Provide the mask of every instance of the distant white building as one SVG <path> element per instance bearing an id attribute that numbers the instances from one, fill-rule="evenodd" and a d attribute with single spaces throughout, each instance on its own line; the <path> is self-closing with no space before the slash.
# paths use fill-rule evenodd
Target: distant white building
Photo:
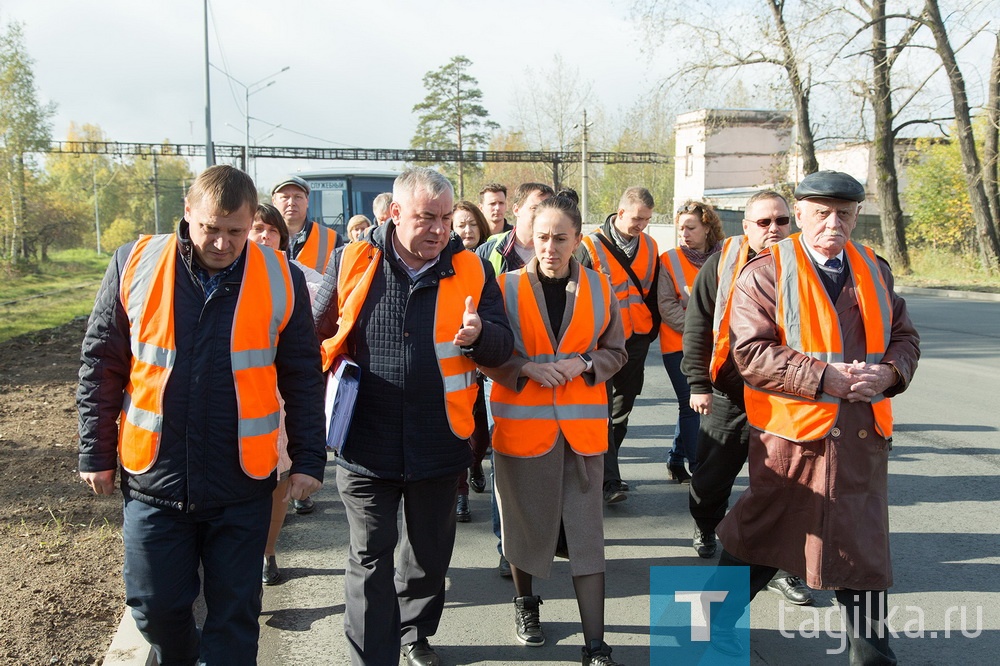
<path id="1" fill-rule="evenodd" d="M 793 189 L 804 174 L 799 157 L 793 153 L 793 119 L 790 111 L 737 109 L 703 109 L 679 115 L 675 123 L 676 140 L 674 210 L 686 199 L 702 199 L 721 209 L 741 210 L 749 196 L 757 190 L 787 185 Z M 816 151 L 820 168 L 846 172 L 860 181 L 866 188 L 866 200 L 863 206 L 863 213 L 878 215 L 879 207 L 871 145 L 867 143 L 840 144 L 834 148 Z M 912 140 L 899 139 L 896 160 L 901 190 L 905 184 L 905 166 Z"/>

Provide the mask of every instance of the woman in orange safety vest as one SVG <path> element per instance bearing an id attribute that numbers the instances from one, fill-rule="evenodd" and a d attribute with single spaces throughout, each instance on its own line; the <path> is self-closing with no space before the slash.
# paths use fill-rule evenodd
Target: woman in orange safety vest
<path id="1" fill-rule="evenodd" d="M 581 266 L 572 256 L 582 240 L 580 212 L 570 199 L 555 196 L 538 205 L 533 224 L 535 258 L 522 269 L 499 276 L 507 314 L 515 339 L 515 355 L 500 368 L 482 369 L 495 381 L 490 401 L 495 422 L 493 443 L 497 502 L 501 516 L 503 554 L 510 563 L 515 589 L 515 628 L 517 641 L 529 647 L 545 644 L 538 611 L 542 599 L 532 593 L 533 576 L 548 577 L 555 553 L 568 557 L 584 630 L 583 664 L 614 666 L 610 648 L 604 643 L 604 550 L 602 493 L 603 457 L 608 443 L 609 409 L 605 382 L 627 361 L 620 312 L 605 275 Z"/>
<path id="2" fill-rule="evenodd" d="M 661 305 L 662 320 L 659 335 L 663 363 L 677 398 L 679 411 L 675 435 L 667 460 L 668 472 L 671 479 L 679 483 L 688 483 L 691 477 L 684 464 L 686 459 L 692 473 L 697 467 L 697 441 L 700 422 L 699 416 L 690 406 L 690 389 L 685 376 L 680 368 L 683 357 L 682 344 L 684 317 L 695 276 L 708 257 L 721 249 L 724 235 L 719 218 L 712 206 L 700 201 L 688 200 L 675 213 L 675 226 L 677 230 L 678 247 L 661 254 L 661 268 L 670 279 L 659 280 L 658 300 Z"/>

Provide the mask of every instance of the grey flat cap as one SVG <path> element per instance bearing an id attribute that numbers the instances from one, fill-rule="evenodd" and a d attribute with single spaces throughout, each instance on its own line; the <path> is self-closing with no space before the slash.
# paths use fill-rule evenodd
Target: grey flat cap
<path id="1" fill-rule="evenodd" d="M 865 190 L 861 183 L 847 173 L 826 170 L 813 173 L 806 176 L 795 189 L 794 194 L 795 199 L 799 200 L 813 198 L 827 198 L 858 202 L 865 201 Z"/>
<path id="2" fill-rule="evenodd" d="M 303 190 L 308 196 L 310 193 L 310 185 L 303 179 L 294 175 L 289 175 L 272 187 L 271 193 L 272 197 L 278 190 L 287 185 L 293 185 Z"/>

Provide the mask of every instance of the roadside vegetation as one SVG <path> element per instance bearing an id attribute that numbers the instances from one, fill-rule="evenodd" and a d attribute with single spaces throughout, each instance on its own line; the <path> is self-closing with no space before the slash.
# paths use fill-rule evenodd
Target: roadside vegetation
<path id="1" fill-rule="evenodd" d="M 8 267 L 0 272 L 0 342 L 16 336 L 61 325 L 76 317 L 89 315 L 108 261 L 107 255 L 97 255 L 93 250 L 73 249 L 52 252 L 49 260 L 44 262 L 20 264 L 16 271 Z"/>

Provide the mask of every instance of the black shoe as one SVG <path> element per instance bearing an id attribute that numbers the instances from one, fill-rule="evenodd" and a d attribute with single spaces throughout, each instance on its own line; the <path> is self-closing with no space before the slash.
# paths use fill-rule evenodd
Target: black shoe
<path id="1" fill-rule="evenodd" d="M 713 625 L 711 628 L 711 636 L 710 647 L 720 653 L 725 655 L 738 657 L 746 654 L 744 646 L 737 637 L 735 629 L 718 627 Z"/>
<path id="2" fill-rule="evenodd" d="M 472 490 L 477 493 L 484 493 L 486 486 L 486 481 L 484 472 L 481 463 L 474 465 L 471 469 L 469 483 Z"/>
<path id="3" fill-rule="evenodd" d="M 314 511 L 315 505 L 310 496 L 302 500 L 292 500 L 293 508 L 296 514 L 303 515 L 311 513 Z"/>
<path id="4" fill-rule="evenodd" d="M 614 660 L 611 656 L 612 649 L 606 643 L 602 642 L 600 647 L 596 649 L 582 648 L 582 666 L 625 666 Z"/>
<path id="5" fill-rule="evenodd" d="M 539 596 L 514 597 L 516 638 L 522 644 L 529 647 L 538 647 L 544 645 L 545 638 L 540 625 L 540 614 L 539 607 L 543 602 Z"/>
<path id="6" fill-rule="evenodd" d="M 790 575 L 783 577 L 774 577 L 767 585 L 767 589 L 781 594 L 791 603 L 797 605 L 811 605 L 815 602 L 813 596 L 810 590 L 799 577 Z"/>
<path id="7" fill-rule="evenodd" d="M 471 518 L 471 514 L 469 504 L 469 499 L 467 495 L 457 495 L 456 512 L 456 520 L 463 523 L 470 522 Z"/>
<path id="8" fill-rule="evenodd" d="M 282 577 L 280 570 L 277 565 L 275 556 L 266 556 L 264 559 L 264 563 L 262 573 L 262 583 L 267 586 L 271 586 L 276 584 L 281 581 Z"/>
<path id="9" fill-rule="evenodd" d="M 512 576 L 511 568 L 509 563 L 503 554 L 501 554 L 499 563 L 498 568 L 498 572 L 501 577 L 507 578 L 511 578 Z"/>
<path id="10" fill-rule="evenodd" d="M 683 463 L 668 465 L 668 474 L 670 479 L 678 483 L 690 483 L 691 477 Z"/>
<path id="11" fill-rule="evenodd" d="M 714 557 L 717 551 L 717 542 L 715 532 L 710 530 L 702 530 L 696 526 L 693 541 L 693 546 L 698 553 L 699 557 L 707 559 Z"/>
<path id="12" fill-rule="evenodd" d="M 603 495 L 603 499 L 604 503 L 609 505 L 621 502 L 627 500 L 627 486 L 623 487 L 622 481 L 610 481 L 604 486 Z"/>
<path id="13" fill-rule="evenodd" d="M 402 645 L 400 651 L 406 662 L 407 666 L 440 666 L 440 660 L 438 656 L 426 639 L 422 639 L 413 643 Z"/>

